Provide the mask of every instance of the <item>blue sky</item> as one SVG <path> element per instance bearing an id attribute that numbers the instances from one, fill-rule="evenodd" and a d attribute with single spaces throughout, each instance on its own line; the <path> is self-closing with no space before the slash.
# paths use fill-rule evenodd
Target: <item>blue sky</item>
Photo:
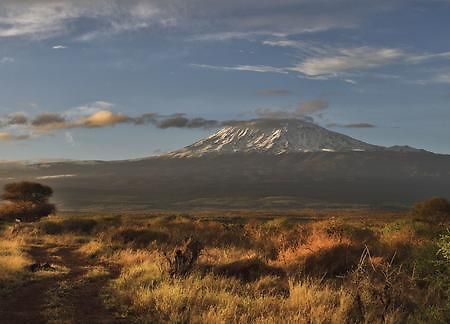
<path id="1" fill-rule="evenodd" d="M 307 118 L 320 125 L 375 144 L 385 145 L 406 144 L 442 153 L 450 153 L 450 2 L 446 0 L 271 0 L 222 1 L 202 0 L 90 0 L 3 0 L 0 5 L 0 160 L 55 158 L 82 159 L 121 159 L 147 156 L 182 147 L 213 132 L 225 121 L 267 117 L 286 117 Z"/>

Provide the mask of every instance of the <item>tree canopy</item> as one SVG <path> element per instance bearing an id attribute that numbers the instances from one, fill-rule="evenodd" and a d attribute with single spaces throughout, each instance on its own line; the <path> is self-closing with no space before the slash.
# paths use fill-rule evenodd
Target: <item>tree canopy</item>
<path id="1" fill-rule="evenodd" d="M 28 221 L 26 222 L 36 221 L 55 212 L 56 208 L 53 204 L 49 203 L 49 200 L 53 193 L 53 191 L 51 187 L 39 183 L 29 182 L 19 182 L 15 183 L 10 183 L 5 185 L 4 192 L 1 197 L 5 202 L 0 208 L 0 218 L 8 220 L 20 219 L 22 221 Z"/>
<path id="2" fill-rule="evenodd" d="M 47 202 L 52 195 L 54 191 L 49 186 L 43 185 L 39 183 L 29 182 L 22 182 L 5 184 L 4 191 L 2 195 L 2 199 L 14 202 L 31 202 L 37 204 Z"/>

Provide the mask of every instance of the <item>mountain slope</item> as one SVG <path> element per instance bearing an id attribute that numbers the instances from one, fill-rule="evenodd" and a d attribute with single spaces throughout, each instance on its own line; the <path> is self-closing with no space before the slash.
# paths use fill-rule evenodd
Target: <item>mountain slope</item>
<path id="1" fill-rule="evenodd" d="M 398 152 L 385 150 L 368 152 L 304 152 L 275 155 L 262 153 L 209 154 L 199 157 L 185 158 L 155 157 L 147 160 L 86 163 L 65 162 L 24 166 L 16 168 L 0 169 L 0 187 L 8 182 L 26 180 L 37 181 L 50 185 L 55 191 L 55 200 L 60 210 L 102 209 L 117 210 L 125 209 L 142 210 L 149 208 L 183 208 L 187 207 L 204 208 L 209 207 L 236 208 L 257 207 L 279 207 L 292 208 L 309 206 L 390 205 L 409 205 L 417 201 L 434 196 L 450 197 L 450 156 L 421 152 Z"/>
<path id="2" fill-rule="evenodd" d="M 124 209 L 137 210 L 168 208 L 256 208 L 274 207 L 292 208 L 310 206 L 352 206 L 359 205 L 382 206 L 407 206 L 416 201 L 433 196 L 450 197 L 450 156 L 436 154 L 404 146 L 395 146 L 388 148 L 368 144 L 300 120 L 254 120 L 228 126 L 208 138 L 166 155 L 136 160 L 114 161 L 72 161 L 29 163 L 0 163 L 0 187 L 9 182 L 25 180 L 44 182 L 56 190 L 54 200 L 60 209 L 75 210 L 87 209 L 118 210 Z"/>
<path id="3" fill-rule="evenodd" d="M 189 157 L 200 156 L 212 153 L 218 154 L 259 152 L 262 153 L 278 154 L 299 152 L 339 152 L 362 151 L 374 151 L 383 150 L 384 148 L 357 140 L 345 135 L 333 132 L 314 124 L 304 121 L 296 119 L 258 119 L 249 121 L 239 122 L 234 125 L 228 126 L 207 138 L 184 148 L 167 154 L 172 157 Z"/>

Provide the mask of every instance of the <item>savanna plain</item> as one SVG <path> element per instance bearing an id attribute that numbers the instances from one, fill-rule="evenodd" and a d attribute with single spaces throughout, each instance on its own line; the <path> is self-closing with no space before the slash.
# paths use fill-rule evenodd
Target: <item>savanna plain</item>
<path id="1" fill-rule="evenodd" d="M 32 223 L 1 222 L 0 251 L 0 322 L 11 323 L 423 323 L 448 323 L 450 319 L 450 234 L 438 202 L 429 201 L 401 211 L 355 210 L 300 210 L 156 212 L 133 214 L 55 214 Z"/>

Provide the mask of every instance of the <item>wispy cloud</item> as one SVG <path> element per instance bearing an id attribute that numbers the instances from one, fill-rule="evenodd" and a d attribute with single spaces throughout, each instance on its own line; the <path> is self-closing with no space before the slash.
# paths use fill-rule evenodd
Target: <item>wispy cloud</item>
<path id="1" fill-rule="evenodd" d="M 52 47 L 52 49 L 59 50 L 63 49 L 67 49 L 69 47 L 62 45 L 56 45 Z"/>
<path id="2" fill-rule="evenodd" d="M 426 86 L 440 84 L 450 84 L 450 71 L 436 71 L 434 68 L 433 70 L 429 70 L 423 73 L 425 74 L 420 78 L 410 79 L 406 80 L 407 83 L 412 84 Z"/>
<path id="3" fill-rule="evenodd" d="M 224 71 L 244 71 L 287 74 L 288 73 L 296 73 L 303 78 L 318 80 L 328 80 L 337 78 L 347 83 L 352 84 L 359 83 L 354 79 L 360 75 L 368 76 L 367 71 L 395 64 L 400 65 L 416 65 L 439 60 L 450 60 L 450 52 L 430 53 L 417 53 L 397 48 L 379 48 L 367 46 L 357 47 L 337 47 L 296 40 L 282 39 L 264 40 L 262 43 L 269 46 L 285 47 L 294 48 L 297 54 L 296 59 L 299 61 L 291 66 L 251 65 L 239 65 L 229 66 L 198 64 L 190 64 L 194 67 Z M 449 78 L 446 73 L 439 73 L 432 82 L 448 83 Z M 383 75 L 374 71 L 373 77 L 380 77 Z"/>
<path id="4" fill-rule="evenodd" d="M 247 65 L 225 66 L 219 66 L 203 64 L 190 64 L 192 67 L 199 68 L 216 70 L 223 71 L 243 71 L 263 73 L 278 73 L 285 74 L 289 73 L 284 68 L 280 68 L 271 66 L 259 65 L 255 66 L 251 65 Z"/>
<path id="5" fill-rule="evenodd" d="M 134 2 L 127 5 L 121 5 L 121 1 L 116 0 L 110 1 L 104 1 L 64 0 L 60 1 L 42 0 L 29 1 L 19 0 L 4 0 L 0 5 L 0 37 L 25 37 L 38 39 L 49 38 L 59 35 L 73 32 L 77 25 L 75 22 L 80 19 L 87 18 L 104 23 L 98 25 L 103 29 L 113 33 L 128 30 L 134 30 L 147 27 L 150 21 L 151 15 L 151 10 L 143 7 L 153 5 L 144 1 Z"/>
<path id="6" fill-rule="evenodd" d="M 59 2 L 49 1 L 37 1 L 33 2 L 27 1 L 11 1 L 5 0 L 0 6 L 0 37 L 6 37 L 27 36 L 35 38 L 42 37 L 48 37 L 59 34 L 67 30 L 66 23 L 71 19 L 79 17 L 83 14 L 83 10 L 70 2 L 64 1 Z"/>
<path id="7" fill-rule="evenodd" d="M 264 40 L 262 43 L 262 44 L 270 46 L 283 47 L 300 48 L 304 48 L 306 43 L 303 41 L 296 40 L 282 39 L 276 39 L 272 40 Z"/>
<path id="8" fill-rule="evenodd" d="M 116 0 L 101 1 L 73 0 L 62 0 L 58 1 L 48 0 L 3 0 L 0 4 L 0 37 L 24 37 L 41 39 L 66 34 L 72 34 L 78 39 L 88 41 L 107 35 L 153 28 L 164 28 L 180 30 L 191 35 L 191 39 L 212 41 L 252 37 L 259 35 L 286 36 L 291 34 L 308 33 L 336 28 L 353 28 L 370 14 L 391 8 L 395 8 L 397 4 L 387 0 L 380 0 L 375 3 L 368 0 L 337 0 L 333 1 L 323 0 L 285 0 L 276 2 L 265 0 L 233 0 L 212 2 L 208 0 L 132 0 L 128 1 Z M 90 31 L 80 25 L 87 20 L 92 22 Z"/>
<path id="9" fill-rule="evenodd" d="M 403 50 L 386 48 L 376 49 L 369 47 L 360 47 L 358 48 L 340 49 L 338 55 L 327 57 L 316 57 L 308 58 L 292 67 L 288 69 L 300 73 L 310 76 L 326 75 L 349 71 L 357 69 L 369 69 L 389 64 L 390 64 L 406 56 Z"/>
<path id="10" fill-rule="evenodd" d="M 287 35 L 283 33 L 276 33 L 268 31 L 251 31 L 247 32 L 233 31 L 226 32 L 207 33 L 195 35 L 191 36 L 188 40 L 191 41 L 226 41 L 244 39 L 254 39 L 258 37 L 272 35 L 270 36 L 283 37 Z"/>

